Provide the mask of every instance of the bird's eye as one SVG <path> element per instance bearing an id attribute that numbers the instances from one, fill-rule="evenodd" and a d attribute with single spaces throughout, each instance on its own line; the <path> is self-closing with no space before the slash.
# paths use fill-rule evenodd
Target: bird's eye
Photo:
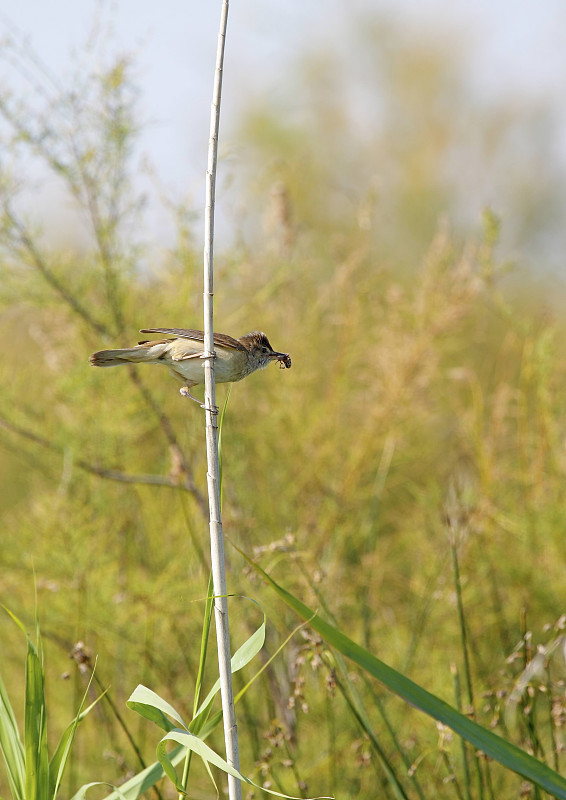
<path id="1" fill-rule="evenodd" d="M 262 346 L 262 348 L 261 348 L 263 353 L 268 353 L 269 351 L 269 350 L 266 346 Z"/>

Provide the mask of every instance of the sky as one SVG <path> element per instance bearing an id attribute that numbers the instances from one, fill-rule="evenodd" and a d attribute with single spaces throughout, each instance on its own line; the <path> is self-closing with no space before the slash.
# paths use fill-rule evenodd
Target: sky
<path id="1" fill-rule="evenodd" d="M 513 93 L 545 98 L 561 110 L 566 91 L 566 50 L 563 33 L 566 28 L 566 4 L 561 0 L 490 0 L 343 0 L 231 0 L 228 28 L 221 136 L 225 145 L 242 104 L 263 93 L 276 95 L 286 73 L 308 49 L 331 49 L 351 61 L 354 76 L 356 67 L 349 32 L 364 14 L 378 10 L 408 30 L 443 32 L 459 41 L 468 53 L 468 66 L 475 89 L 495 101 Z M 150 158 L 162 184 L 173 192 L 197 199 L 203 196 L 212 84 L 220 6 L 219 0 L 162 0 L 158 4 L 144 0 L 121 0 L 113 3 L 88 0 L 24 0 L 0 14 L 0 32 L 12 31 L 26 40 L 49 70 L 62 78 L 69 69 L 73 53 L 80 54 L 97 18 L 111 24 L 114 32 L 108 43 L 109 51 L 125 51 L 136 57 L 136 80 L 140 86 L 142 117 L 147 121 L 140 147 Z M 0 67 L 0 80 L 13 80 L 3 63 Z M 566 164 L 566 112 L 561 111 L 565 130 L 563 156 Z"/>

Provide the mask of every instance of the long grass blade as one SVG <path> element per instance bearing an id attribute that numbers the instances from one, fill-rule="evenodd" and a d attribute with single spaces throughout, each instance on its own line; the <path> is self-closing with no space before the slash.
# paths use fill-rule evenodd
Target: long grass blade
<path id="1" fill-rule="evenodd" d="M 49 765 L 50 787 L 50 798 L 56 798 L 58 793 L 63 776 L 71 750 L 78 725 L 104 696 L 105 692 L 100 694 L 92 704 L 85 708 L 84 707 L 92 681 L 94 677 L 94 670 L 93 670 L 86 688 L 77 714 L 64 731 L 57 746 Z"/>
<path id="2" fill-rule="evenodd" d="M 324 638 L 326 642 L 351 659 L 362 668 L 411 705 L 447 726 L 488 756 L 561 800 L 566 800 L 566 779 L 547 766 L 513 744 L 493 733 L 457 711 L 447 703 L 424 689 L 377 658 L 333 626 L 323 620 L 301 601 L 275 582 L 265 571 L 244 553 L 239 551 L 248 562 L 292 609 L 304 619 Z"/>
<path id="3" fill-rule="evenodd" d="M 4 683 L 0 676 L 0 747 L 5 763 L 9 786 L 14 800 L 24 800 L 25 794 L 25 761 L 24 748 L 21 741 L 16 721 Z"/>
<path id="4" fill-rule="evenodd" d="M 46 712 L 44 676 L 43 666 L 37 649 L 28 636 L 28 650 L 26 660 L 25 717 L 24 741 L 25 751 L 26 781 L 26 800 L 49 800 L 49 764 L 47 748 L 46 727 Z"/>
<path id="5" fill-rule="evenodd" d="M 193 750 L 203 761 L 211 779 L 213 778 L 210 765 L 216 766 L 227 774 L 249 785 L 275 796 L 297 800 L 302 800 L 296 797 L 272 790 L 258 785 L 243 775 L 203 742 L 200 738 L 184 731 L 174 730 L 167 734 L 160 743 L 157 749 L 158 757 L 163 765 L 166 773 L 180 790 L 180 786 L 175 771 L 169 763 L 169 755 L 166 748 L 168 741 L 174 741 Z M 320 797 L 315 800 L 333 800 L 327 797 Z"/>

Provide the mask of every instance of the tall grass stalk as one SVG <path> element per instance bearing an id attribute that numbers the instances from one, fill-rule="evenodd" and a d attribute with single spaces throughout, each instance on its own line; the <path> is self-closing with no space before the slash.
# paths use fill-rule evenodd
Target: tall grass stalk
<path id="1" fill-rule="evenodd" d="M 230 642 L 223 532 L 222 526 L 217 414 L 215 392 L 213 314 L 213 260 L 215 193 L 219 125 L 224 53 L 229 1 L 223 0 L 218 40 L 215 75 L 212 100 L 206 183 L 205 232 L 204 249 L 204 347 L 205 397 L 208 494 L 209 498 L 211 557 L 215 603 L 214 601 L 223 719 L 227 762 L 239 772 L 239 753 L 231 670 Z M 241 785 L 238 779 L 228 774 L 229 796 L 232 800 L 241 799 Z"/>
<path id="2" fill-rule="evenodd" d="M 474 719 L 476 718 L 470 662 L 469 645 L 462 596 L 462 590 L 456 540 L 456 532 L 450 522 L 450 547 L 452 559 L 453 575 L 457 604 L 458 616 L 461 640 L 461 645 L 464 663 L 464 671 L 467 703 L 464 711 Z M 467 748 L 463 739 L 462 742 L 462 758 L 467 800 L 472 800 L 471 779 Z M 478 792 L 478 797 L 483 799 L 483 782 L 478 755 L 476 751 L 475 756 L 475 762 Z M 459 676 L 457 676 L 456 688 L 458 709 L 461 710 L 461 696 Z"/>

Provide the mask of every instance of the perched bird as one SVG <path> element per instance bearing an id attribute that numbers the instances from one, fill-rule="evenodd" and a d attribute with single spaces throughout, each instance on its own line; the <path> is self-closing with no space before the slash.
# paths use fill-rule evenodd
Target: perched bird
<path id="1" fill-rule="evenodd" d="M 180 391 L 184 395 L 200 403 L 190 392 L 191 388 L 204 383 L 204 365 L 203 354 L 204 333 L 198 330 L 174 328 L 158 328 L 154 329 L 142 329 L 140 333 L 159 333 L 174 337 L 141 342 L 131 348 L 98 351 L 90 356 L 91 365 L 101 367 L 110 367 L 122 365 L 144 363 L 165 365 L 171 374 L 184 384 Z M 265 368 L 271 361 L 277 361 L 281 368 L 291 368 L 291 359 L 288 354 L 274 351 L 266 335 L 262 332 L 255 331 L 236 339 L 224 334 L 214 334 L 214 347 L 216 356 L 214 370 L 216 382 L 233 382 L 241 380 L 256 370 Z"/>

